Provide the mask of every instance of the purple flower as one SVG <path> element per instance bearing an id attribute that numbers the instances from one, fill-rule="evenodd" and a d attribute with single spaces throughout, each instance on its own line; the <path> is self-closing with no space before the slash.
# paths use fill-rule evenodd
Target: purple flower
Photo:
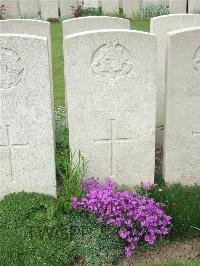
<path id="1" fill-rule="evenodd" d="M 106 178 L 105 183 L 101 184 L 98 179 L 93 178 L 84 181 L 82 184 L 82 189 L 87 192 L 86 196 L 79 202 L 76 198 L 72 198 L 71 203 L 73 208 L 79 210 L 96 214 L 98 218 L 98 222 L 104 222 L 115 226 L 118 228 L 119 236 L 124 240 L 126 245 L 125 250 L 125 256 L 130 257 L 133 253 L 134 249 L 138 247 L 138 242 L 145 242 L 151 245 L 155 243 L 157 239 L 166 236 L 169 232 L 169 226 L 171 223 L 171 217 L 166 215 L 163 209 L 164 205 L 161 203 L 155 202 L 154 199 L 144 196 L 140 196 L 134 192 L 130 193 L 126 191 L 121 192 L 116 190 L 118 186 L 108 178 Z M 148 183 L 143 186 L 147 190 L 151 189 L 153 185 Z"/>
<path id="2" fill-rule="evenodd" d="M 149 183 L 145 183 L 144 185 L 143 183 L 143 188 L 146 190 L 151 190 L 154 186 L 154 184 Z"/>

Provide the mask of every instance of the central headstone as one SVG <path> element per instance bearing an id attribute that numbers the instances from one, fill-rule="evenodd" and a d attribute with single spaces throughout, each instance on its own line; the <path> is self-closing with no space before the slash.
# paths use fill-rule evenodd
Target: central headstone
<path id="1" fill-rule="evenodd" d="M 26 35 L 0 34 L 0 198 L 9 193 L 22 191 L 33 192 L 38 192 L 47 194 L 56 195 L 55 165 L 54 150 L 53 127 L 53 112 L 51 104 L 51 97 L 50 74 L 48 48 L 47 38 Z"/>
<path id="2" fill-rule="evenodd" d="M 153 182 L 154 178 L 155 122 L 155 73 L 156 51 L 156 40 L 155 36 L 148 34 L 126 30 L 104 30 L 100 31 L 94 31 L 71 35 L 65 38 L 64 48 L 65 50 L 66 88 L 67 86 L 66 97 L 68 100 L 68 120 L 70 136 L 70 145 L 73 151 L 80 150 L 88 162 L 88 175 L 99 177 L 111 176 L 115 180 L 120 183 L 135 185 L 144 182 Z"/>

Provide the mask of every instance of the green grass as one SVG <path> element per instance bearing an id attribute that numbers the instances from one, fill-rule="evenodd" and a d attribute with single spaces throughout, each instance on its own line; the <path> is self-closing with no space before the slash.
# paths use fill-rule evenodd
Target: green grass
<path id="1" fill-rule="evenodd" d="M 53 22 L 55 23 L 51 23 L 51 27 L 52 47 L 52 56 L 53 72 L 53 76 L 54 96 L 54 103 L 56 109 L 59 106 L 63 106 L 65 105 L 64 94 L 64 69 L 63 48 L 62 27 L 62 23 L 58 22 Z"/>
<path id="2" fill-rule="evenodd" d="M 51 25 L 52 48 L 52 53 L 53 73 L 54 97 L 54 104 L 56 109 L 59 106 L 65 106 L 64 89 L 64 70 L 63 49 L 62 28 L 62 23 L 58 22 L 52 22 Z M 150 24 L 149 21 L 132 21 L 131 24 L 131 29 L 144 31 L 149 32 L 150 28 Z"/>

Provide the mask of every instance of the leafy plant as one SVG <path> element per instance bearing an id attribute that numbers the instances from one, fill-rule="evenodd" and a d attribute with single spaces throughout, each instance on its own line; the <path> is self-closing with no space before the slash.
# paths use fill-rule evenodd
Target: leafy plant
<path id="1" fill-rule="evenodd" d="M 169 7 L 162 4 L 157 4 L 152 3 L 148 4 L 142 5 L 139 11 L 133 14 L 133 19 L 136 20 L 149 20 L 150 18 L 160 16 L 169 14 Z"/>
<path id="2" fill-rule="evenodd" d="M 81 16 L 101 16 L 102 14 L 102 9 L 100 6 L 98 9 L 94 8 L 84 8 L 82 12 Z"/>
<path id="3" fill-rule="evenodd" d="M 24 19 L 32 19 L 41 20 L 41 16 L 39 15 L 38 14 L 38 13 L 30 11 L 25 11 L 23 12 L 19 12 L 17 16 L 19 17 L 17 18 Z"/>
<path id="4" fill-rule="evenodd" d="M 75 254 L 76 258 L 80 259 L 84 259 L 88 266 L 93 265 L 97 266 L 106 265 L 116 265 L 115 263 L 119 258 L 123 256 L 124 243 L 118 236 L 116 228 L 113 226 L 107 225 L 104 223 L 98 223 L 95 215 L 87 213 L 83 213 L 78 216 L 70 218 L 68 222 L 71 232 L 73 232 L 73 240 L 76 244 L 76 249 Z"/>
<path id="5" fill-rule="evenodd" d="M 85 177 L 87 171 L 86 162 L 82 156 L 80 152 L 76 153 L 73 154 L 70 150 L 71 149 L 66 149 L 65 151 L 61 152 L 58 158 L 57 159 L 57 170 L 62 182 L 62 186 L 59 198 L 63 209 L 65 210 L 65 212 L 69 214 L 72 213 L 73 209 L 71 205 L 71 200 L 74 196 L 78 198 L 79 200 L 84 195 L 82 190 L 81 188 L 81 184 L 83 180 Z"/>
<path id="6" fill-rule="evenodd" d="M 192 10 L 192 13 L 195 14 L 200 14 L 200 8 L 196 8 Z"/>
<path id="7" fill-rule="evenodd" d="M 180 184 L 174 184 L 169 186 L 165 184 L 161 185 L 157 185 L 149 191 L 149 195 L 156 200 L 165 204 L 165 211 L 173 217 L 173 227 L 171 231 L 171 238 L 175 239 L 194 238 L 200 236 L 200 186 L 196 185 L 192 186 L 183 186 Z"/>

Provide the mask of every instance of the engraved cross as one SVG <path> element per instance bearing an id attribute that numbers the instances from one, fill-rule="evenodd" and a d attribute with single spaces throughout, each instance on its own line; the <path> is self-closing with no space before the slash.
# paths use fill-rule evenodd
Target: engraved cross
<path id="1" fill-rule="evenodd" d="M 124 143 L 131 142 L 131 138 L 117 138 L 116 136 L 116 132 L 115 119 L 110 119 L 111 127 L 111 137 L 106 139 L 95 140 L 95 144 L 110 144 L 111 150 L 111 177 L 114 176 L 115 176 L 116 168 L 116 143 Z"/>
<path id="2" fill-rule="evenodd" d="M 13 143 L 11 138 L 10 125 L 6 125 L 7 144 L 0 144 L 0 148 L 7 148 L 9 153 L 9 158 L 10 170 L 11 182 L 15 181 L 14 180 L 14 173 L 13 156 L 13 149 L 20 147 L 26 146 L 30 143 L 21 144 L 23 143 L 17 144 L 19 143 Z"/>

